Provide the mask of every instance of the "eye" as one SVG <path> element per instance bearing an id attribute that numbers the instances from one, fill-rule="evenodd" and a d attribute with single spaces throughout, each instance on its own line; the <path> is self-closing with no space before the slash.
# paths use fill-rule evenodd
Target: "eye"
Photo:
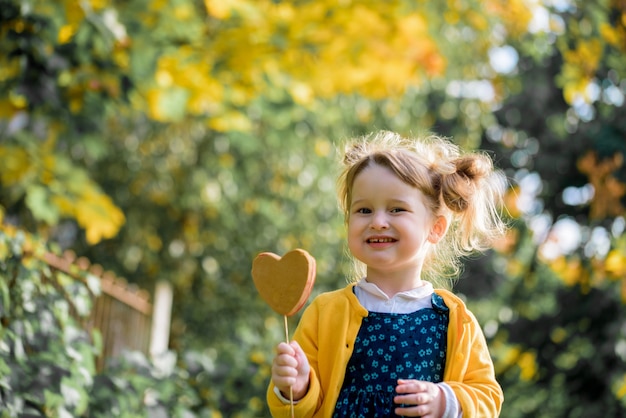
<path id="1" fill-rule="evenodd" d="M 367 208 L 359 208 L 354 212 L 356 213 L 363 214 L 367 214 L 371 213 L 371 210 Z"/>
<path id="2" fill-rule="evenodd" d="M 406 209 L 398 207 L 396 208 L 392 208 L 390 212 L 393 213 L 398 213 L 406 211 Z"/>

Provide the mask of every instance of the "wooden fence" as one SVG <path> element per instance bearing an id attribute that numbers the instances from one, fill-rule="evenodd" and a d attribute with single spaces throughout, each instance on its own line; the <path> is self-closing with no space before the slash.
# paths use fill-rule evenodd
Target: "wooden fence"
<path id="1" fill-rule="evenodd" d="M 99 372 L 104 368 L 107 360 L 118 356 L 125 350 L 139 351 L 147 355 L 151 354 L 150 351 L 153 309 L 148 292 L 128 283 L 111 272 L 104 270 L 99 264 L 91 264 L 89 260 L 83 257 L 79 258 L 72 251 L 66 251 L 61 257 L 51 253 L 44 254 L 44 261 L 51 267 L 77 278 L 85 271 L 100 278 L 101 294 L 94 297 L 91 315 L 87 320 L 82 320 L 84 328 L 89 331 L 97 329 L 102 337 L 102 352 L 97 361 L 96 366 Z"/>

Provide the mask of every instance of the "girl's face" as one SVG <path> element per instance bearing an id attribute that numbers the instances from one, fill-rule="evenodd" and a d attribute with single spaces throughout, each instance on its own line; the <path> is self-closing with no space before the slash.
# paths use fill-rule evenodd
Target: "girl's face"
<path id="1" fill-rule="evenodd" d="M 375 164 L 366 168 L 354 178 L 348 224 L 348 246 L 353 255 L 368 266 L 368 279 L 372 274 L 381 273 L 385 275 L 405 272 L 419 275 L 429 244 L 436 242 L 445 231 L 445 222 L 442 232 L 440 222 L 435 222 L 435 217 L 424 203 L 425 199 L 423 195 L 418 189 L 403 182 L 388 168 Z"/>

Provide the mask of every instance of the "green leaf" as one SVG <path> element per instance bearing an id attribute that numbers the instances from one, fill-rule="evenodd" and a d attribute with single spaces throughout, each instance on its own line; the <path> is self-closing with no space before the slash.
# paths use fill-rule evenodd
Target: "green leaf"
<path id="1" fill-rule="evenodd" d="M 102 351 L 103 344 L 102 343 L 102 337 L 101 332 L 97 329 L 93 329 L 91 332 L 92 340 L 93 344 L 94 352 L 96 355 L 100 355 Z"/>
<path id="2" fill-rule="evenodd" d="M 64 377 L 61 382 L 61 393 L 65 402 L 65 405 L 69 407 L 73 410 L 75 415 L 81 415 L 86 411 L 88 404 L 88 397 L 85 385 L 82 379 L 76 380 L 77 376 L 73 376 L 73 378 Z"/>
<path id="3" fill-rule="evenodd" d="M 45 222 L 50 225 L 54 225 L 58 223 L 59 219 L 59 212 L 58 208 L 48 202 L 48 192 L 43 186 L 35 185 L 30 185 L 26 191 L 26 197 L 25 201 L 27 206 L 31 211 L 34 217 Z"/>
<path id="4" fill-rule="evenodd" d="M 11 298 L 10 291 L 8 285 L 8 277 L 4 272 L 0 270 L 0 300 L 2 304 L 0 307 L 0 317 L 6 317 L 11 309 Z M 0 266 L 2 262 L 0 259 Z"/>
<path id="5" fill-rule="evenodd" d="M 161 95 L 158 104 L 159 111 L 167 120 L 172 121 L 180 120 L 185 117 L 187 102 L 189 97 L 189 93 L 186 89 L 178 88 L 170 88 Z"/>
<path id="6" fill-rule="evenodd" d="M 97 276 L 93 274 L 89 273 L 87 273 L 85 277 L 86 281 L 86 283 L 89 289 L 94 295 L 95 296 L 99 296 L 101 293 L 101 279 Z"/>

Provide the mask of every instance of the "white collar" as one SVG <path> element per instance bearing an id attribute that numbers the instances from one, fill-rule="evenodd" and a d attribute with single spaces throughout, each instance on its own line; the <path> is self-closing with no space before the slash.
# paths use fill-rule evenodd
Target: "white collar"
<path id="1" fill-rule="evenodd" d="M 416 300 L 431 296 L 434 291 L 432 284 L 430 282 L 422 281 L 422 285 L 416 288 L 398 293 L 391 297 L 391 298 L 385 293 L 374 283 L 367 282 L 366 278 L 361 278 L 356 285 L 368 293 L 381 299 L 388 300 L 396 298 L 400 298 L 410 300 Z"/>
<path id="2" fill-rule="evenodd" d="M 420 309 L 432 307 L 432 295 L 434 291 L 431 283 L 423 281 L 423 285 L 410 290 L 398 293 L 390 298 L 376 285 L 368 282 L 362 278 L 355 286 L 354 291 L 361 305 L 367 310 L 371 312 L 390 313 L 395 313 L 402 314 L 415 312 Z"/>

